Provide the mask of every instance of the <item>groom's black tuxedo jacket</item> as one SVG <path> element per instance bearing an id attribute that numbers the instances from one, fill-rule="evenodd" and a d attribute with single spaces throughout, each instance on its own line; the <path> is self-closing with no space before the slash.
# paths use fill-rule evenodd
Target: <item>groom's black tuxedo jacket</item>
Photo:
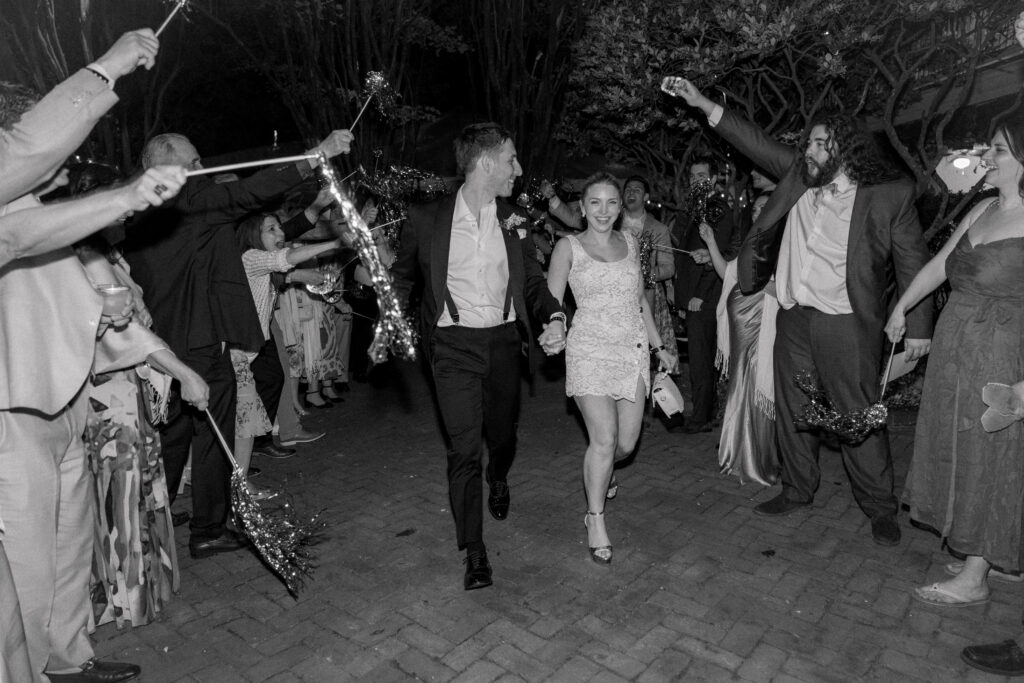
<path id="1" fill-rule="evenodd" d="M 424 347 L 429 353 L 431 337 L 441 316 L 445 303 L 452 224 L 457 194 L 453 194 L 430 203 L 411 207 L 401 234 L 398 257 L 391 270 L 396 294 L 403 309 L 407 307 L 410 295 L 416 282 L 422 281 L 423 287 L 420 309 L 420 329 Z M 533 326 L 534 320 L 547 321 L 552 314 L 563 310 L 550 292 L 539 263 L 532 255 L 533 244 L 529 236 L 530 221 L 526 214 L 499 198 L 497 202 L 497 216 L 507 253 L 511 299 L 520 330 L 530 349 L 531 371 L 536 364 L 532 340 L 536 338 Z"/>

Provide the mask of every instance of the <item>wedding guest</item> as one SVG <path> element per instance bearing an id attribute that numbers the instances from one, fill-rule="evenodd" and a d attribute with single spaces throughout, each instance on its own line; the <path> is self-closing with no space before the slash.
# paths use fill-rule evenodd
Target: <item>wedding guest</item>
<path id="1" fill-rule="evenodd" d="M 929 258 L 914 205 L 914 186 L 884 163 L 863 123 L 844 115 L 821 116 L 812 126 L 803 156 L 769 137 L 763 130 L 708 99 L 688 80 L 668 77 L 661 87 L 701 111 L 714 129 L 754 163 L 781 180 L 740 248 L 736 272 L 742 292 L 750 294 L 763 288 L 774 272 L 780 307 L 774 353 L 778 447 L 782 460 L 782 493 L 754 508 L 757 515 L 784 515 L 810 506 L 820 483 L 818 434 L 797 428 L 795 420 L 806 398 L 792 380 L 799 372 L 813 372 L 840 412 L 859 410 L 877 401 L 887 294 L 892 272 L 902 292 Z M 856 501 L 871 521 L 872 538 L 881 546 L 899 544 L 898 505 L 893 489 L 893 465 L 885 429 L 872 432 L 863 442 L 842 444 L 843 461 Z M 912 360 L 927 352 L 931 330 L 931 308 L 920 306 L 908 314 L 907 358 Z M 780 223 L 786 217 L 778 258 L 773 255 Z"/>
<path id="2" fill-rule="evenodd" d="M 892 343 L 900 342 L 907 328 L 907 312 L 948 279 L 952 291 L 939 316 L 924 383 L 914 442 L 914 451 L 903 495 L 912 519 L 939 532 L 945 547 L 967 560 L 946 565 L 952 578 L 914 589 L 913 598 L 937 606 L 979 605 L 989 599 L 988 578 L 1015 579 L 1024 567 L 1024 543 L 1024 464 L 1020 459 L 1024 425 L 1018 420 L 992 433 L 984 426 L 982 392 L 988 382 L 1016 383 L 1024 377 L 1024 121 L 1020 116 L 999 125 L 982 160 L 986 166 L 985 181 L 998 190 L 998 196 L 978 202 L 934 258 L 921 270 L 897 302 L 885 329 Z"/>
<path id="3" fill-rule="evenodd" d="M 722 279 L 711 264 L 709 254 L 699 235 L 699 226 L 704 222 L 714 229 L 716 242 L 727 261 L 734 256 L 738 245 L 734 239 L 738 234 L 733 210 L 718 192 L 719 173 L 717 161 L 710 157 L 698 157 L 691 162 L 689 180 L 691 186 L 689 213 L 676 222 L 673 242 L 681 251 L 676 252 L 676 281 L 674 287 L 678 311 L 686 319 L 688 367 L 693 401 L 692 413 L 682 432 L 689 434 L 711 431 L 716 414 L 717 378 L 715 368 L 717 337 L 716 307 L 722 292 Z"/>
<path id="4" fill-rule="evenodd" d="M 242 221 L 237 230 L 236 237 L 244 269 L 256 308 L 265 343 L 270 343 L 270 322 L 277 298 L 277 289 L 271 283 L 271 273 L 291 271 L 297 264 L 338 247 L 338 240 L 290 248 L 285 246 L 285 236 L 278 218 L 272 214 L 265 213 L 251 216 Z M 250 364 L 259 354 L 232 347 L 230 353 L 235 373 L 237 394 L 235 426 L 234 455 L 241 469 L 247 473 L 251 459 L 254 438 L 269 433 L 274 425 L 257 391 Z M 266 498 L 270 495 L 265 489 L 255 489 L 250 482 L 249 487 L 257 500 Z M 276 349 L 273 360 L 278 363 Z"/>
<path id="5" fill-rule="evenodd" d="M 717 362 L 728 381 L 727 396 L 718 448 L 719 470 L 769 487 L 777 481 L 780 469 L 776 441 L 776 436 L 772 355 L 775 336 L 775 318 L 779 309 L 772 281 L 761 290 L 749 295 L 744 295 L 737 284 L 736 259 L 726 260 L 718 247 L 715 232 L 706 222 L 699 226 L 700 237 L 707 245 L 712 264 L 723 282 L 722 292 L 716 308 L 718 352 Z"/>
<path id="6" fill-rule="evenodd" d="M 229 348 L 259 351 L 266 343 L 235 243 L 234 227 L 238 219 L 288 190 L 312 172 L 318 162 L 315 158 L 293 165 L 262 170 L 242 180 L 218 184 L 204 175 L 192 176 L 179 197 L 168 206 L 141 216 L 125 243 L 125 255 L 135 279 L 144 291 L 146 304 L 153 317 L 153 329 L 186 364 L 200 374 L 211 388 L 209 411 L 228 443 L 234 442 L 235 380 Z M 245 544 L 242 538 L 225 528 L 229 505 L 230 468 L 205 414 L 181 405 L 161 429 L 163 455 L 170 493 L 174 496 L 191 451 L 193 512 L 190 527 L 189 552 L 195 559 L 237 550 Z M 147 142 L 141 160 L 145 169 L 161 163 L 176 163 L 194 171 L 202 168 L 198 151 L 185 136 L 164 133 Z M 347 131 L 334 131 L 312 150 L 330 157 L 347 152 L 353 136 Z"/>
<path id="7" fill-rule="evenodd" d="M 85 427 L 85 445 L 93 477 L 98 519 L 94 536 L 93 574 L 101 589 L 93 595 L 95 625 L 116 620 L 119 628 L 127 622 L 139 627 L 155 619 L 180 585 L 169 495 L 160 453 L 160 438 L 154 423 L 165 417 L 171 379 L 179 381 L 184 399 L 202 409 L 210 391 L 200 376 L 175 357 L 148 328 L 151 317 L 139 302 L 126 331 L 108 330 L 104 335 L 105 341 L 134 347 L 141 362 L 94 375 L 90 380 Z M 138 303 L 142 296 L 118 253 L 98 237 L 75 248 L 93 286 L 117 285 L 132 291 Z"/>
<path id="8" fill-rule="evenodd" d="M 477 589 L 492 585 L 492 572 L 483 538 L 482 505 L 483 443 L 486 438 L 489 460 L 486 472 L 489 511 L 496 520 L 506 520 L 510 503 L 508 476 L 515 453 L 516 422 L 520 387 L 520 352 L 524 341 L 534 338 L 530 312 L 545 323 L 538 340 L 548 355 L 564 348 L 564 314 L 547 288 L 540 266 L 531 254 L 532 242 L 517 231 L 529 221 L 525 214 L 505 202 L 522 171 L 510 132 L 493 122 L 467 126 L 455 142 L 456 160 L 466 180 L 456 193 L 425 205 L 412 207 L 402 232 L 400 253 L 392 269 L 396 296 L 406 306 L 415 282 L 423 281 L 420 321 L 423 344 L 432 371 L 439 408 L 450 446 L 447 454 L 449 490 L 459 550 L 467 550 L 464 589 Z"/>
<path id="9" fill-rule="evenodd" d="M 589 443 L 584 457 L 583 470 L 588 509 L 584 519 L 591 559 L 598 564 L 610 564 L 613 551 L 605 525 L 604 511 L 614 460 L 632 454 L 640 434 L 646 397 L 650 389 L 650 354 L 655 352 L 662 367 L 673 367 L 677 359 L 664 346 L 645 291 L 638 240 L 630 230 L 615 230 L 623 209 L 622 195 L 614 176 L 599 172 L 585 181 L 579 207 L 588 227 L 578 236 L 568 236 L 558 241 L 553 252 L 546 282 L 554 299 L 563 300 L 567 283 L 571 287 L 577 307 L 566 343 L 566 394 L 573 397 L 586 423 Z"/>
<path id="10" fill-rule="evenodd" d="M 0 449 L 0 509 L 3 515 L 3 543 L 21 619 L 3 623 L 3 669 L 13 666 L 18 681 L 122 681 L 137 677 L 140 668 L 131 664 L 95 660 L 87 634 L 89 611 L 88 588 L 94 515 L 82 440 L 86 380 L 94 366 L 97 333 L 111 324 L 124 324 L 129 305 L 116 316 L 102 315 L 102 297 L 90 285 L 81 264 L 67 245 L 105 226 L 125 212 L 159 204 L 176 193 L 184 180 L 182 169 L 152 169 L 127 186 L 46 208 L 28 191 L 48 181 L 117 99 L 111 86 L 141 65 L 152 67 L 159 45 L 151 31 L 147 29 L 124 34 L 103 57 L 70 77 L 37 103 L 32 97 L 8 97 L 9 88 L 0 86 L 0 242 L 4 242 L 0 280 L 0 427 L 5 436 Z M 29 669 L 25 677 L 22 642 L 28 651 Z M 47 354 L 39 353 L 39 340 L 47 340 Z M 24 641 L 8 639 L 23 628 Z M 47 306 L 25 305 L 34 301 L 47 301 Z M 10 616 L 5 594 L 3 613 Z"/>

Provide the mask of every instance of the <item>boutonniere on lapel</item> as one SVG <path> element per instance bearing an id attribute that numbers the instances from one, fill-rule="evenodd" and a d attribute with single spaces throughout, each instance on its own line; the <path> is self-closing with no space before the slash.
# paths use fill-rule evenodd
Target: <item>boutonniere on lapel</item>
<path id="1" fill-rule="evenodd" d="M 527 238 L 527 231 L 525 227 L 518 227 L 527 222 L 527 218 L 516 212 L 512 212 L 505 218 L 500 221 L 502 230 L 508 232 L 516 232 L 521 240 Z"/>

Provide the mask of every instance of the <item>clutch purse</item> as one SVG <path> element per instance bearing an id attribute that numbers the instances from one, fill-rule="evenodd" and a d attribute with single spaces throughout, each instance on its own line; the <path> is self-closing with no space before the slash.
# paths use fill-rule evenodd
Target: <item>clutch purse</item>
<path id="1" fill-rule="evenodd" d="M 656 373 L 652 383 L 652 397 L 655 403 L 664 413 L 668 417 L 683 413 L 685 404 L 682 396 L 678 389 L 667 372 L 660 371 Z"/>

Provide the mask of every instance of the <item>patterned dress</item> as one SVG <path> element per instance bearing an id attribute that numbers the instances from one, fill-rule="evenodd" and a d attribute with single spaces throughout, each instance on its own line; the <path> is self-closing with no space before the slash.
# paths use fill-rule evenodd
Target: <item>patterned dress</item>
<path id="1" fill-rule="evenodd" d="M 650 388 L 650 369 L 648 340 L 639 302 L 642 289 L 637 242 L 631 234 L 621 233 L 627 242 L 628 256 L 616 262 L 603 262 L 595 260 L 588 255 L 576 236 L 567 236 L 572 249 L 572 265 L 567 279 L 577 306 L 567 338 L 566 351 L 566 392 L 568 396 L 587 395 L 605 395 L 617 399 L 635 400 L 638 378 L 642 378 L 646 394 Z"/>
<path id="2" fill-rule="evenodd" d="M 93 567 L 94 586 L 92 593 L 95 623 L 99 625 L 115 619 L 119 628 L 129 621 L 133 627 L 143 625 L 155 619 L 178 587 L 179 578 L 170 504 L 160 449 L 159 434 L 146 417 L 146 399 L 140 379 L 134 369 L 95 375 L 90 386 L 85 441 L 98 499 Z"/>
<path id="3" fill-rule="evenodd" d="M 937 529 L 953 551 L 982 557 L 1005 572 L 1024 569 L 1022 535 L 1024 531 L 1024 459 L 1022 455 L 1024 423 L 1018 421 L 999 431 L 987 433 L 979 422 L 986 407 L 981 398 L 982 388 L 989 382 L 1012 384 L 1024 380 L 1024 238 L 1011 238 L 973 246 L 965 233 L 946 260 L 946 274 L 953 290 L 936 324 L 916 429 L 914 454 L 903 495 L 914 519 Z"/>

